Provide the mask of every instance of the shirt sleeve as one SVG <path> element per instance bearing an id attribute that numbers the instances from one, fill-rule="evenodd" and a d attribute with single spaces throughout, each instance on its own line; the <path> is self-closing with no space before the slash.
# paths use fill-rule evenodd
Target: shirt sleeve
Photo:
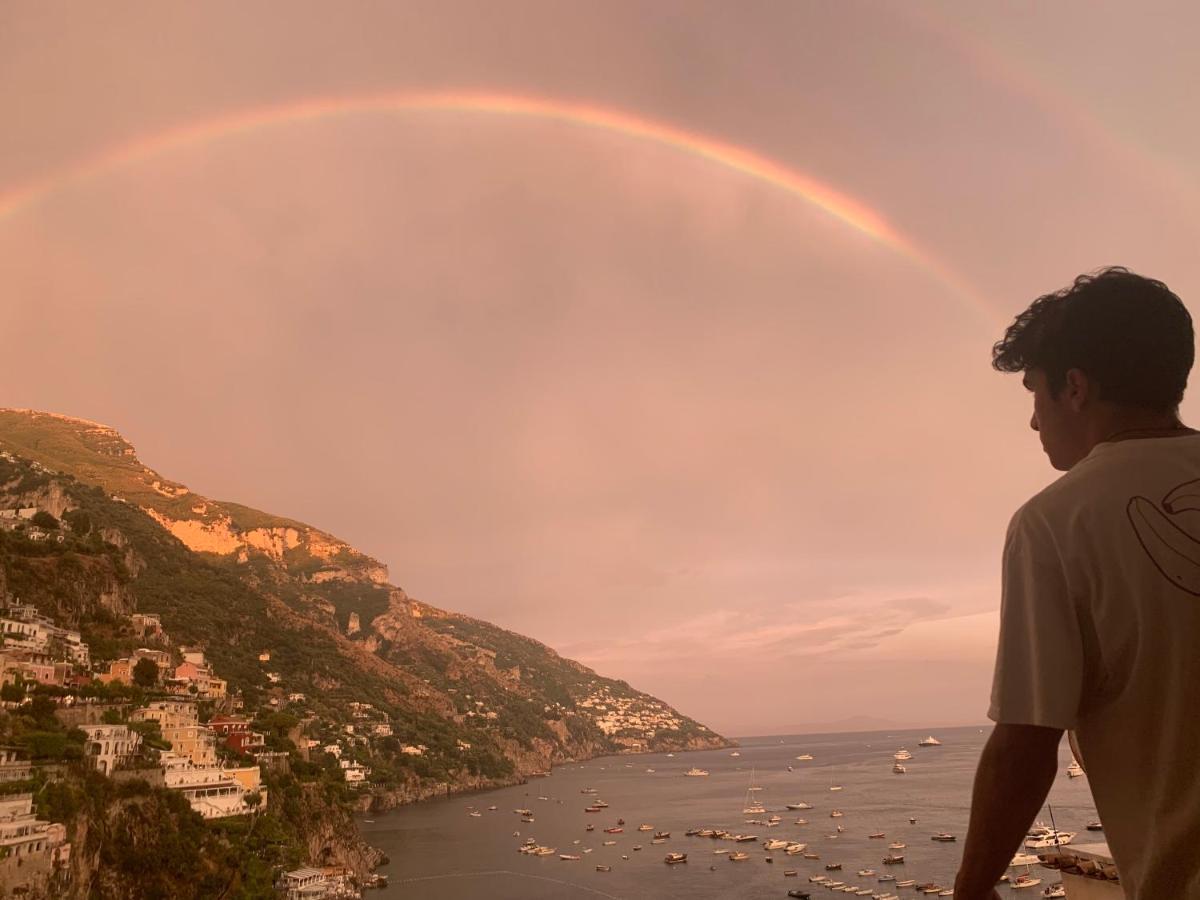
<path id="1" fill-rule="evenodd" d="M 989 717 L 998 723 L 1035 725 L 1069 730 L 1076 725 L 1082 694 L 1084 665 L 1082 635 L 1077 611 L 1068 588 L 1068 580 L 1057 545 L 1047 524 L 1026 506 L 1016 514 L 1010 524 L 1003 554 L 1000 630 Z"/>

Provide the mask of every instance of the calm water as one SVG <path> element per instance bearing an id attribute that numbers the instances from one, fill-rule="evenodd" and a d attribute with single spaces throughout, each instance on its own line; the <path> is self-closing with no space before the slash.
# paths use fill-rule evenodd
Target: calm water
<path id="1" fill-rule="evenodd" d="M 521 786 L 416 805 L 380 815 L 362 826 L 366 839 L 388 853 L 390 886 L 373 896 L 430 900 L 485 897 L 495 900 L 539 900 L 543 898 L 784 898 L 789 888 L 814 889 L 814 897 L 836 896 L 806 881 L 831 861 L 844 864 L 837 880 L 885 889 L 874 877 L 856 877 L 863 867 L 951 886 L 965 837 L 972 775 L 987 734 L 977 728 L 935 729 L 942 747 L 917 747 L 926 730 L 743 739 L 739 759 L 724 751 L 609 757 L 555 769 L 552 776 Z M 1071 755 L 1064 741 L 1059 776 L 1049 796 L 1057 826 L 1089 838 L 1085 824 L 1096 818 L 1086 778 L 1069 779 L 1064 771 Z M 716 827 L 759 835 L 759 843 L 743 844 L 683 835 L 692 827 Z M 803 841 L 822 858 L 818 861 L 761 849 L 767 837 Z M 580 854 L 580 861 L 522 855 L 515 849 L 528 836 L 563 853 Z M 753 770 L 765 815 L 741 816 Z M 906 842 L 904 866 L 881 866 L 890 841 Z M 893 753 L 902 746 L 914 753 L 905 775 L 892 775 Z M 583 813 L 593 797 L 580 791 L 593 786 L 610 806 L 601 814 Z M 635 830 L 642 822 L 673 834 L 665 844 L 651 845 L 652 834 Z M 736 848 L 750 853 L 750 860 L 735 863 L 711 851 Z M 744 825 L 747 818 L 765 819 L 774 812 L 784 817 L 781 826 Z M 662 860 L 669 851 L 687 852 L 689 863 L 669 867 Z M 944 830 L 958 835 L 958 843 L 933 843 L 929 834 Z M 693 765 L 711 772 L 708 778 L 684 778 L 682 773 Z M 627 821 L 623 835 L 603 834 L 620 817 Z M 535 823 L 522 823 L 514 808 L 533 809 Z M 787 811 L 784 803 L 811 802 L 812 810 Z M 867 839 L 874 831 L 885 831 L 886 840 Z M 595 872 L 597 864 L 612 865 L 611 873 Z M 815 757 L 806 763 L 793 758 L 806 752 Z M 482 818 L 468 816 L 470 807 L 482 810 Z M 828 815 L 835 808 L 845 812 L 840 819 Z M 807 818 L 809 825 L 794 826 L 797 817 Z M 784 877 L 787 869 L 799 870 L 798 877 Z M 1058 879 L 1046 871 L 1044 885 Z M 840 822 L 846 831 L 831 838 Z"/>

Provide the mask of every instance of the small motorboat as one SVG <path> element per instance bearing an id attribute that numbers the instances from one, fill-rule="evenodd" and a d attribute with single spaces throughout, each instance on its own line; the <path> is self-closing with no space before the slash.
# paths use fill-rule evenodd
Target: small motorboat
<path id="1" fill-rule="evenodd" d="M 672 852 L 667 854 L 664 859 L 665 863 L 670 865 L 688 862 L 687 861 L 687 854 L 685 853 Z"/>
<path id="2" fill-rule="evenodd" d="M 931 836 L 931 840 L 939 842 L 952 842 L 956 841 L 956 836 L 947 832 L 938 832 Z"/>
<path id="3" fill-rule="evenodd" d="M 611 865 L 597 865 L 594 869 L 598 872 L 611 872 Z"/>

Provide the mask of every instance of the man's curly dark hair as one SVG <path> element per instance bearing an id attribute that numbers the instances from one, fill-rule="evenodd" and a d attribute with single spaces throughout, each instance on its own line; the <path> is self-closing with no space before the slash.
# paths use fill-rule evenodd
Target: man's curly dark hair
<path id="1" fill-rule="evenodd" d="M 1070 287 L 1038 298 L 1008 326 L 1003 339 L 993 346 L 993 366 L 1001 372 L 1027 372 L 1034 369 L 1044 372 L 1055 396 L 1066 383 L 1066 372 L 1075 367 L 1097 382 L 1100 399 L 1116 404 L 1161 412 L 1175 412 L 1182 399 L 1195 354 L 1192 318 L 1179 298 L 1161 281 L 1143 277 L 1122 267 L 1111 267 L 1077 277 Z"/>

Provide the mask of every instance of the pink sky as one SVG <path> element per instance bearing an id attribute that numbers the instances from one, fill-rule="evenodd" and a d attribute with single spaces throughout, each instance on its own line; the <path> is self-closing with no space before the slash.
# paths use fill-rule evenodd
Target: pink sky
<path id="1" fill-rule="evenodd" d="M 1188 44 L 1200 15 L 1187 5 L 1130 18 L 1124 5 L 1071 2 L 1036 9 L 891 4 L 437 3 L 330 10 L 325 4 L 29 5 L 0 11 L 0 197 L 139 137 L 249 109 L 347 93 L 472 89 L 599 105 L 745 148 L 859 200 L 988 299 L 984 311 L 911 259 L 775 186 L 656 142 L 565 123 L 445 111 L 292 122 L 188 146 L 68 183 L 0 219 L 4 402 L 106 421 L 126 434 L 147 464 L 203 493 L 307 520 L 383 559 L 411 595 L 531 635 L 728 733 L 780 732 L 860 714 L 918 725 L 982 721 L 996 624 L 998 551 L 1009 514 L 1052 476 L 1028 427 L 1028 401 L 1017 380 L 990 371 L 989 348 L 1006 318 L 1083 270 L 1117 262 L 1162 278 L 1197 308 L 1200 126 L 1191 111 L 1200 63 Z"/>

